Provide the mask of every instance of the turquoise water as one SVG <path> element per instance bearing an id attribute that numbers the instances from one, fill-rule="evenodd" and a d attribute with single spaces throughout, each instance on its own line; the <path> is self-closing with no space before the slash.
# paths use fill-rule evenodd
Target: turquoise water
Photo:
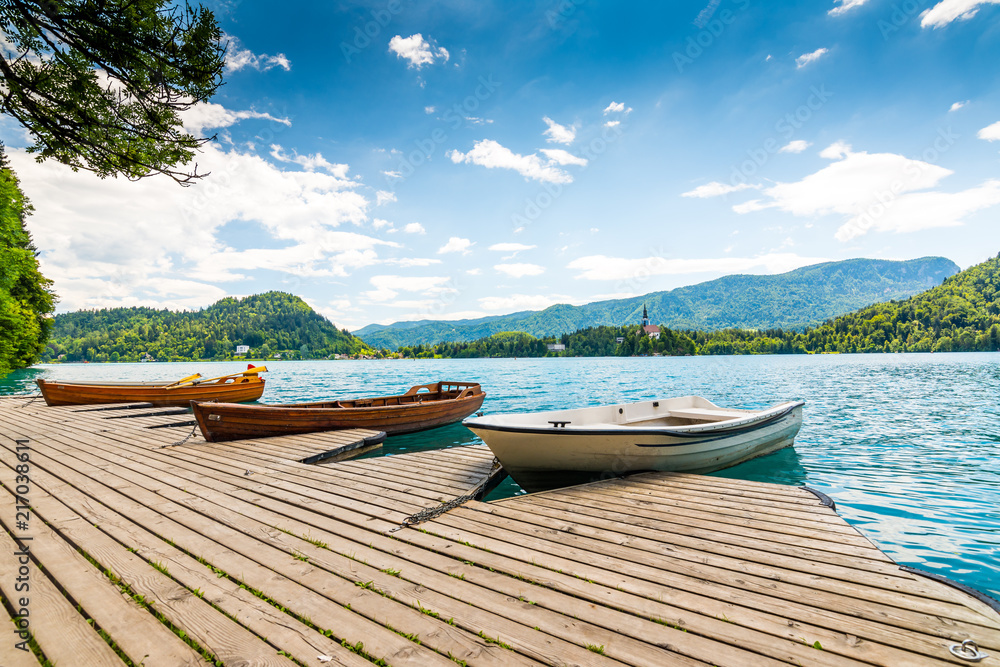
<path id="1" fill-rule="evenodd" d="M 269 365 L 264 402 L 284 402 L 398 393 L 412 385 L 444 379 L 480 381 L 488 394 L 483 410 L 491 413 L 567 408 L 698 393 L 723 406 L 762 408 L 784 400 L 805 399 L 804 424 L 793 448 L 715 474 L 725 477 L 791 484 L 807 484 L 833 497 L 840 514 L 898 562 L 936 572 L 1000 598 L 1000 353 L 965 354 L 857 355 L 657 358 L 531 359 L 280 362 Z M 71 364 L 38 366 L 0 379 L 0 394 L 32 393 L 36 376 L 70 380 L 172 380 L 197 372 L 210 377 L 246 368 L 236 363 L 149 364 Z M 458 424 L 427 432 L 388 438 L 384 454 L 423 450 L 480 442 L 468 429 Z M 497 492 L 509 495 L 519 491 L 508 481 Z"/>

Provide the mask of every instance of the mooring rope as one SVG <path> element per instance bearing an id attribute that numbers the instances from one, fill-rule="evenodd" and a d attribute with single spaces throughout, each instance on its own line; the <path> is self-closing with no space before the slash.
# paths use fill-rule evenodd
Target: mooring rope
<path id="1" fill-rule="evenodd" d="M 408 526 L 412 526 L 435 518 L 478 497 L 486 485 L 503 467 L 495 456 L 490 470 L 487 475 L 465 494 L 454 498 L 437 506 L 421 510 L 407 517 L 395 528 L 385 531 L 387 535 L 394 533 Z"/>

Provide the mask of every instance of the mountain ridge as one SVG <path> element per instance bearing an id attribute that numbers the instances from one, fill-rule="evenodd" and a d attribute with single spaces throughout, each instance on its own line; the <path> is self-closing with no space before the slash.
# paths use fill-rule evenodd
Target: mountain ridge
<path id="1" fill-rule="evenodd" d="M 674 329 L 714 331 L 732 328 L 759 329 L 802 329 L 875 303 L 909 297 L 938 284 L 961 269 L 945 257 L 923 257 L 909 260 L 852 259 L 811 265 L 780 274 L 765 275 L 735 274 L 693 285 L 626 298 L 593 302 L 579 306 L 556 304 L 540 311 L 528 311 L 468 320 L 400 322 L 387 325 L 370 325 L 351 332 L 373 347 L 394 349 L 416 345 L 477 340 L 504 331 L 522 331 L 538 337 L 558 335 L 593 326 L 617 326 L 637 322 L 645 304 L 653 322 Z"/>

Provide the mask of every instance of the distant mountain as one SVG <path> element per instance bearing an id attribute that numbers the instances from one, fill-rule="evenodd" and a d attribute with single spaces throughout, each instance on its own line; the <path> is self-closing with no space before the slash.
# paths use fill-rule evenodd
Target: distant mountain
<path id="1" fill-rule="evenodd" d="M 926 257 L 907 261 L 855 259 L 817 264 L 776 275 L 733 275 L 698 284 L 626 299 L 595 302 L 581 306 L 558 304 L 541 311 L 529 311 L 469 320 L 401 322 L 390 325 L 369 325 L 353 333 L 373 347 L 395 349 L 403 346 L 477 340 L 505 331 L 521 331 L 540 337 L 558 335 L 593 326 L 617 326 L 638 323 L 645 304 L 652 322 L 675 329 L 711 331 L 733 328 L 756 329 L 802 329 L 874 303 L 909 297 L 936 285 L 960 270 L 955 263 L 943 257 Z"/>
<path id="2" fill-rule="evenodd" d="M 250 349 L 246 356 L 259 359 L 279 354 L 285 359 L 323 358 L 336 354 L 369 354 L 373 352 L 363 341 L 338 328 L 296 296 L 281 292 L 269 292 L 240 299 L 228 297 L 201 311 L 172 311 L 138 307 L 80 311 L 56 315 L 51 340 L 41 356 L 44 362 L 62 357 L 65 361 L 138 361 L 147 355 L 161 361 L 233 359 L 237 345 L 247 345 Z"/>
<path id="3" fill-rule="evenodd" d="M 838 317 L 805 332 L 732 330 L 712 332 L 692 332 L 699 354 L 819 353 L 1000 351 L 1000 253 L 997 256 L 948 278 L 942 284 L 904 300 L 878 303 Z"/>

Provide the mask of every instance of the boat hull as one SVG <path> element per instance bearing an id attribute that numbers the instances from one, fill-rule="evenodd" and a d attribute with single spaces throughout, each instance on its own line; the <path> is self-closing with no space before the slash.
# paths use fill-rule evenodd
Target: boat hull
<path id="1" fill-rule="evenodd" d="M 476 424 L 477 420 L 469 420 L 465 424 L 487 444 L 514 480 L 527 491 L 537 491 L 611 478 L 642 471 L 663 471 L 707 473 L 723 469 L 792 445 L 802 423 L 802 405 L 798 404 L 771 418 L 734 427 L 721 426 L 718 430 L 691 430 L 681 433 L 667 433 L 664 429 L 583 427 L 578 429 L 553 427 L 546 429 Z"/>
<path id="2" fill-rule="evenodd" d="M 483 392 L 459 398 L 401 405 L 341 408 L 331 407 L 252 405 L 236 405 L 225 403 L 192 402 L 191 407 L 207 441 L 214 442 L 346 429 L 365 429 L 383 431 L 390 436 L 426 430 L 460 421 L 480 409 L 486 396 Z"/>
<path id="3" fill-rule="evenodd" d="M 38 379 L 37 383 L 46 403 L 51 406 L 147 402 L 157 406 L 174 406 L 187 407 L 192 400 L 205 401 L 217 400 L 237 403 L 257 400 L 262 396 L 265 386 L 265 379 L 254 376 L 246 376 L 231 382 L 187 385 L 167 389 L 168 385 L 153 383 L 131 383 L 109 384 L 60 382 Z"/>

